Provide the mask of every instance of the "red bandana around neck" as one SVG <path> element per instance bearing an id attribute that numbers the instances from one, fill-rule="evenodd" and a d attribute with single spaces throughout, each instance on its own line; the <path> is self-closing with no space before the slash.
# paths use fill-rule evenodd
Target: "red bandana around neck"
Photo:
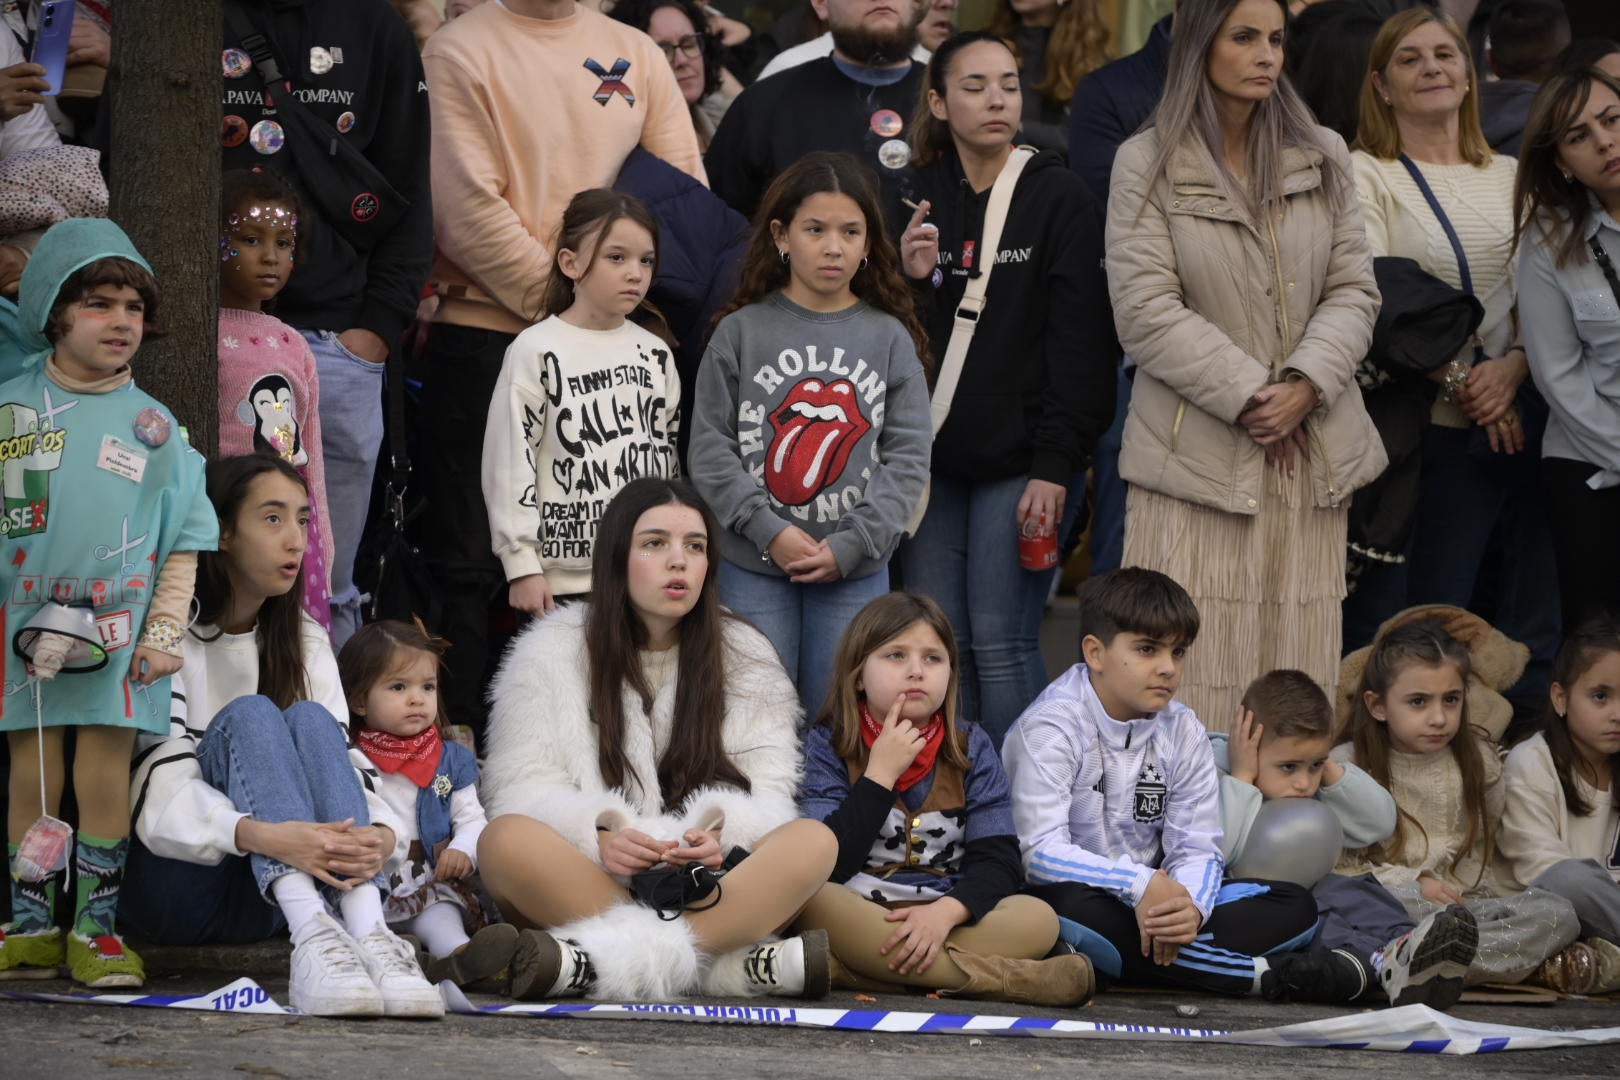
<path id="1" fill-rule="evenodd" d="M 368 758 L 384 773 L 400 773 L 412 780 L 419 787 L 425 788 L 433 783 L 442 754 L 442 740 L 436 726 L 431 726 L 414 736 L 403 737 L 362 727 L 358 735 L 359 745 Z"/>
<path id="2" fill-rule="evenodd" d="M 919 731 L 926 742 L 910 765 L 901 775 L 893 786 L 896 791 L 905 791 L 918 782 L 932 770 L 945 733 L 945 715 L 942 708 L 919 726 Z M 863 698 L 860 704 L 861 716 L 861 735 L 865 745 L 869 750 L 882 730 L 882 722 L 874 717 Z"/>

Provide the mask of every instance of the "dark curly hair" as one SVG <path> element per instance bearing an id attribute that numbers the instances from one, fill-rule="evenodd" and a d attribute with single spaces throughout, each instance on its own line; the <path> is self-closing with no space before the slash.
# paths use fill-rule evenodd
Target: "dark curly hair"
<path id="1" fill-rule="evenodd" d="M 687 17 L 692 24 L 700 44 L 704 70 L 703 98 L 713 93 L 720 87 L 724 60 L 721 55 L 721 47 L 718 37 L 709 31 L 707 17 L 700 6 L 692 0 L 619 0 L 609 13 L 612 18 L 649 34 L 650 21 L 655 11 L 667 7 L 675 8 Z"/>

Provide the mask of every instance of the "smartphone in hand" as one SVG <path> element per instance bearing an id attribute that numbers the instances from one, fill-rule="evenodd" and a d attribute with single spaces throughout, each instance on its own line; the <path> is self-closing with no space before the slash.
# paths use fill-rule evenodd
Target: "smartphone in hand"
<path id="1" fill-rule="evenodd" d="M 50 84 L 44 96 L 57 96 L 62 88 L 77 0 L 43 0 L 33 43 L 31 61 L 46 68 L 44 77 Z"/>

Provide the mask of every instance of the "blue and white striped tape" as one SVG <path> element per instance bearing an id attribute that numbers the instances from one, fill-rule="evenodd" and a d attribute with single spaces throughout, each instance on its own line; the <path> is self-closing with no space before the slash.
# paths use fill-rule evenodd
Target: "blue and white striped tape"
<path id="1" fill-rule="evenodd" d="M 440 984 L 449 1011 L 468 1015 L 611 1020 L 649 1020 L 720 1024 L 766 1025 L 849 1031 L 1072 1039 L 1193 1040 L 1225 1044 L 1465 1055 L 1518 1050 L 1567 1048 L 1620 1042 L 1620 1026 L 1563 1032 L 1466 1021 L 1419 1005 L 1369 1011 L 1282 1026 L 1236 1031 L 1032 1017 L 794 1007 L 785 1005 L 723 1006 L 679 1003 L 626 1005 L 570 1002 L 474 1005 L 451 983 Z M 252 979 L 243 978 L 210 993 L 190 996 L 46 993 L 0 990 L 0 998 L 57 1003 L 149 1007 L 239 1013 L 298 1015 L 296 1011 L 282 1007 Z"/>

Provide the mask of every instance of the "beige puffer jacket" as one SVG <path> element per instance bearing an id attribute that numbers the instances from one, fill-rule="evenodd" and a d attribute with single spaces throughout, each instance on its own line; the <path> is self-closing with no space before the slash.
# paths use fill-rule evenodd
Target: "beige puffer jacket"
<path id="1" fill-rule="evenodd" d="M 1150 128 L 1121 145 L 1112 174 L 1106 239 L 1108 279 L 1120 342 L 1138 366 L 1119 464 L 1123 479 L 1150 490 L 1228 512 L 1256 514 L 1262 493 L 1265 453 L 1235 421 L 1254 392 L 1294 371 L 1311 380 L 1322 402 L 1307 420 L 1314 505 L 1337 506 L 1383 471 L 1388 458 L 1352 375 L 1369 347 L 1379 300 L 1345 146 L 1339 136 L 1319 127 L 1316 134 L 1343 172 L 1347 198 L 1336 214 L 1321 183 L 1322 152 L 1288 149 L 1283 159 L 1287 208 L 1274 225 L 1252 223 L 1248 210 L 1227 200 L 1207 158 L 1185 144 L 1172 155 L 1163 174 L 1146 175 L 1157 148 L 1157 132 Z"/>

